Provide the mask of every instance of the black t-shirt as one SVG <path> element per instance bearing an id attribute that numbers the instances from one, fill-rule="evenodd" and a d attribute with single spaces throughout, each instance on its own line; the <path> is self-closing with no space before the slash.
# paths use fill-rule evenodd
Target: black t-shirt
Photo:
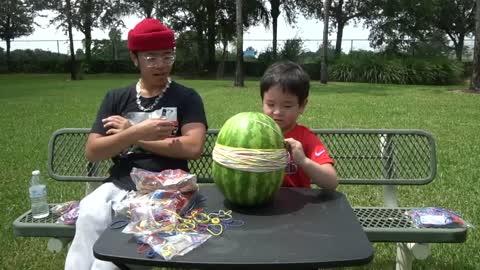
<path id="1" fill-rule="evenodd" d="M 157 103 L 151 110 L 144 112 L 137 105 L 135 84 L 124 88 L 113 90 L 107 93 L 102 103 L 92 128 L 91 133 L 97 133 L 105 136 L 107 131 L 103 126 L 102 119 L 106 118 L 113 115 L 119 115 L 129 119 L 131 123 L 135 124 L 149 118 L 164 116 L 169 120 L 178 121 L 178 129 L 175 136 L 181 136 L 181 129 L 183 125 L 190 123 L 203 123 L 207 129 L 208 127 L 202 100 L 198 93 L 191 89 L 172 81 L 169 87 Z M 112 182 L 117 186 L 126 190 L 135 190 L 135 186 L 130 176 L 131 169 L 135 167 L 157 172 L 167 169 L 181 169 L 188 172 L 188 167 L 187 160 L 177 159 L 158 155 L 135 146 L 112 158 L 114 164 L 110 169 L 110 176 L 104 181 Z M 148 98 L 140 97 L 141 105 L 145 108 L 149 108 L 155 101 L 156 97 Z"/>

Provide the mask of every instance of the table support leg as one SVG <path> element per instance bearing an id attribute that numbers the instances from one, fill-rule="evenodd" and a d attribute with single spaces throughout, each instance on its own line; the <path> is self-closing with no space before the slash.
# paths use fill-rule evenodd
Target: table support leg
<path id="1" fill-rule="evenodd" d="M 61 251 L 64 247 L 68 246 L 69 242 L 73 239 L 67 238 L 50 238 L 47 244 L 47 250 L 48 250 L 53 253 L 57 253 Z"/>

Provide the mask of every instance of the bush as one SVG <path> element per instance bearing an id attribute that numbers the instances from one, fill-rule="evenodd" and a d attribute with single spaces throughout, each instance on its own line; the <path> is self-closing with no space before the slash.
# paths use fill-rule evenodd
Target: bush
<path id="1" fill-rule="evenodd" d="M 393 57 L 382 54 L 371 52 L 356 52 L 346 56 L 340 57 L 331 67 L 329 76 L 332 80 L 341 81 L 357 82 L 380 83 L 407 84 L 425 84 L 429 85 L 452 84 L 456 84 L 461 82 L 463 77 L 463 68 L 462 64 L 443 57 L 429 58 L 399 57 Z"/>

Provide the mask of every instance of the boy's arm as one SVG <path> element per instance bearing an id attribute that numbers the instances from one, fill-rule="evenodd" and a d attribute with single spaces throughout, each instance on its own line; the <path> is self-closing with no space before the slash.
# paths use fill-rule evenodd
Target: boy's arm
<path id="1" fill-rule="evenodd" d="M 308 175 L 312 182 L 318 186 L 331 191 L 335 191 L 338 184 L 336 173 L 336 171 L 332 164 L 328 163 L 324 164 L 319 164 L 306 157 L 302 163 L 297 163 L 305 172 Z"/>
<path id="2" fill-rule="evenodd" d="M 315 184 L 320 187 L 332 191 L 334 191 L 338 185 L 336 171 L 332 164 L 328 163 L 324 164 L 319 164 L 307 157 L 304 152 L 302 144 L 298 141 L 292 138 L 288 138 L 284 140 L 289 144 L 290 151 L 296 164 L 301 167 L 311 180 Z"/>

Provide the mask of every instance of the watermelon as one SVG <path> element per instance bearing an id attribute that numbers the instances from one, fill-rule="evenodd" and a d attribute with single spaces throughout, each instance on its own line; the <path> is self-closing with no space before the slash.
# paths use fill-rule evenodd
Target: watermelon
<path id="1" fill-rule="evenodd" d="M 212 175 L 215 183 L 228 201 L 236 205 L 243 206 L 254 206 L 264 204 L 271 201 L 283 182 L 284 172 L 284 167 L 279 166 L 269 171 L 263 171 L 259 172 L 242 170 L 242 169 L 227 167 L 221 164 L 215 157 L 215 150 L 221 146 L 225 146 L 234 149 L 240 148 L 245 149 L 259 150 L 264 149 L 274 150 L 284 156 L 284 162 L 286 162 L 287 152 L 284 145 L 284 138 L 280 128 L 275 121 L 265 114 L 256 112 L 243 112 L 233 116 L 225 122 L 218 135 L 214 152 L 214 161 L 212 165 Z M 274 164 L 267 160 L 262 164 Z M 277 162 L 278 165 L 283 162 Z M 276 161 L 281 160 L 277 158 Z"/>

